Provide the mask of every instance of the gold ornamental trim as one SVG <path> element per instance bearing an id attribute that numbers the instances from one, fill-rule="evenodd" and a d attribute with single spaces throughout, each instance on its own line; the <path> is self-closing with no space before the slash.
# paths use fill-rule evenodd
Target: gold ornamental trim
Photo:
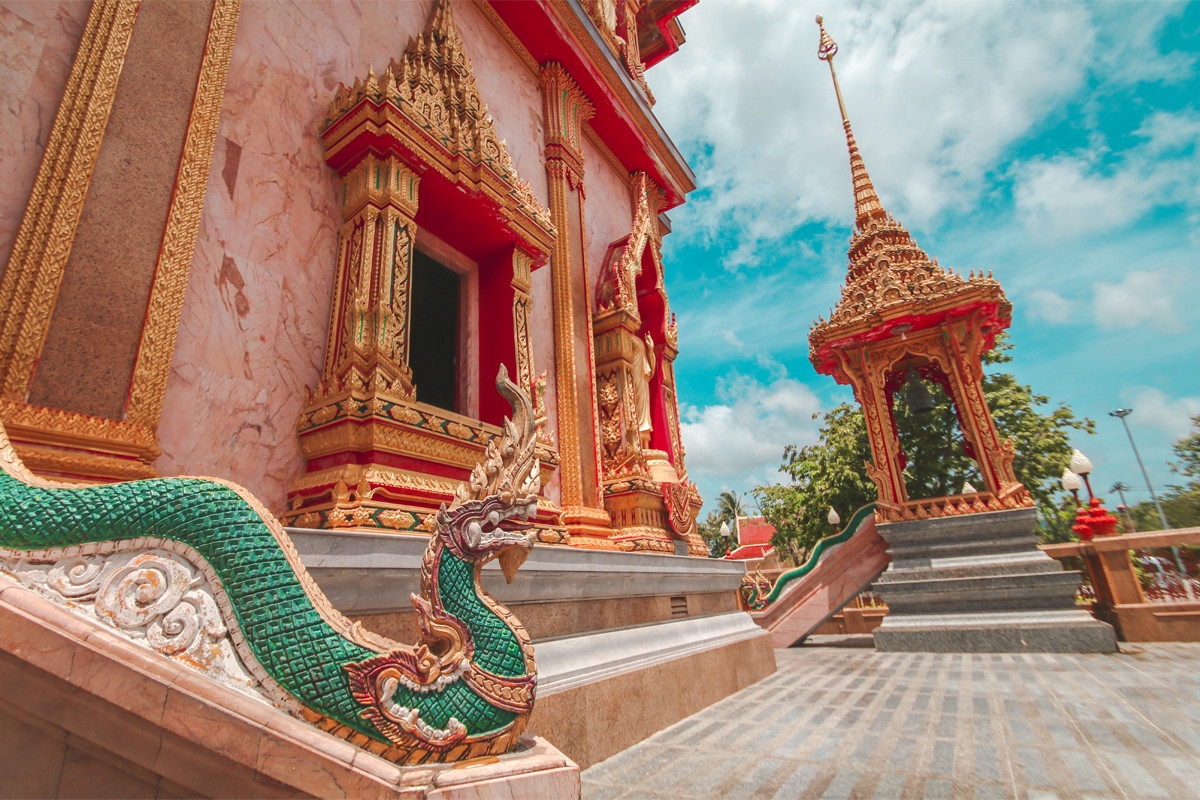
<path id="1" fill-rule="evenodd" d="M 540 81 L 543 95 L 545 128 L 545 157 L 548 165 L 552 162 L 559 162 L 574 174 L 573 186 L 579 185 L 583 178 L 583 131 L 587 121 L 594 115 L 594 107 L 583 91 L 563 66 L 557 62 L 549 62 L 543 67 Z"/>
<path id="2" fill-rule="evenodd" d="M 332 487 L 339 479 L 355 486 L 364 479 L 373 486 L 397 490 L 421 492 L 451 498 L 459 482 L 449 479 L 444 479 L 385 466 L 375 465 L 342 465 L 304 474 L 292 485 L 289 493 L 293 494 Z"/>
<path id="3" fill-rule="evenodd" d="M 361 157 L 364 141 L 370 140 L 372 150 L 379 147 L 377 139 L 390 139 L 418 161 L 446 178 L 485 196 L 497 206 L 508 227 L 522 239 L 524 246 L 546 253 L 557 233 L 546 208 L 540 203 L 528 181 L 522 181 L 485 105 L 448 0 L 435 0 L 423 33 L 410 39 L 399 60 L 393 60 L 378 77 L 371 68 L 365 79 L 356 79 L 352 86 L 341 86 L 332 99 L 322 136 L 326 149 L 326 161 L 344 173 Z"/>
<path id="4" fill-rule="evenodd" d="M 73 412 L 30 405 L 23 402 L 0 398 L 0 417 L 9 431 L 22 430 L 21 438 L 27 440 L 35 432 L 57 437 L 70 437 L 79 443 L 92 447 L 108 444 L 131 449 L 140 449 L 157 456 L 154 433 L 144 426 L 134 423 L 116 421 Z"/>
<path id="5" fill-rule="evenodd" d="M 153 431 L 144 426 L 85 415 L 73 412 L 30 405 L 23 402 L 0 398 L 0 417 L 8 431 L 16 449 L 29 468 L 40 473 L 64 476 L 75 481 L 96 481 L 130 480 L 157 476 L 150 464 L 159 455 Z"/>
<path id="6" fill-rule="evenodd" d="M 302 452 L 307 460 L 343 452 L 364 452 L 372 449 L 422 458 L 437 463 L 468 469 L 478 463 L 484 451 L 484 444 L 461 443 L 430 432 L 399 426 L 395 423 L 377 419 L 372 419 L 362 423 L 346 420 L 325 428 L 302 434 L 301 439 Z"/>
<path id="7" fill-rule="evenodd" d="M 49 329 L 51 317 L 118 85 L 140 0 L 97 0 L 93 3 L 64 91 L 0 287 L 0 397 L 24 400 Z"/>
<path id="8" fill-rule="evenodd" d="M 13 442 L 16 452 L 29 469 L 41 474 L 53 474 L 72 483 L 91 483 L 98 479 L 104 481 L 127 481 L 155 478 L 159 475 L 152 467 L 138 460 L 114 458 L 110 455 L 78 452 L 70 452 L 32 447 L 23 443 Z"/>
<path id="9" fill-rule="evenodd" d="M 614 92 L 614 97 L 632 120 L 652 150 L 656 161 L 675 182 L 683 195 L 695 188 L 692 178 L 679 160 L 665 137 L 660 134 L 651 123 L 652 112 L 643 108 L 636 94 L 627 90 Z M 589 61 L 598 67 L 609 86 L 625 88 L 620 75 L 612 66 L 599 46 L 594 41 L 567 0 L 549 0 L 550 9 L 569 32 L 578 49 L 587 54 Z"/>
<path id="10" fill-rule="evenodd" d="M 143 424 L 156 431 L 160 418 L 202 212 L 242 0 L 215 0 L 183 149 L 134 369 L 125 417 L 127 421 Z"/>

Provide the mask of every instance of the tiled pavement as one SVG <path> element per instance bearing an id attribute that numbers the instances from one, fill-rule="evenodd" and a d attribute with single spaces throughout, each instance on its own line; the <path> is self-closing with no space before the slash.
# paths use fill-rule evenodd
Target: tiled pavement
<path id="1" fill-rule="evenodd" d="M 1047 798 L 1200 798 L 1200 644 L 1126 644 L 1122 655 L 877 653 L 869 648 L 807 647 L 776 651 L 779 672 L 582 773 L 584 800 L 652 798 Z"/>

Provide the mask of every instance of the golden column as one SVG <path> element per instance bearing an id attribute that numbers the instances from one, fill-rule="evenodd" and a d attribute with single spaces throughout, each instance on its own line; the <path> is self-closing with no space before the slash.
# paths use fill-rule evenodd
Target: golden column
<path id="1" fill-rule="evenodd" d="M 552 300 L 555 337 L 555 359 L 562 518 L 573 536 L 585 540 L 607 537 L 610 517 L 603 509 L 600 494 L 599 435 L 596 424 L 597 411 L 593 377 L 595 360 L 591 332 L 591 309 L 588 294 L 583 222 L 583 179 L 582 124 L 593 115 L 593 107 L 580 88 L 561 65 L 552 62 L 543 66 L 541 79 L 545 118 L 545 153 L 551 217 L 558 233 L 551 255 Z"/>
<path id="2" fill-rule="evenodd" d="M 343 223 L 338 235 L 338 264 L 322 378 L 327 386 L 337 382 L 357 388 L 385 389 L 411 400 L 415 395 L 409 363 L 409 304 L 411 292 L 412 251 L 416 233 L 419 176 L 393 156 L 382 158 L 369 154 L 343 178 Z"/>

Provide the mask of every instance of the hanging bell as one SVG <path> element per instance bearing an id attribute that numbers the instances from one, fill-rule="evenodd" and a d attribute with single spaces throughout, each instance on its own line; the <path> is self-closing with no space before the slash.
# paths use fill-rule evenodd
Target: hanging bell
<path id="1" fill-rule="evenodd" d="M 931 412 L 935 407 L 935 401 L 928 389 L 920 379 L 919 375 L 915 369 L 910 367 L 906 375 L 906 393 L 907 405 L 910 412 L 916 414 L 925 414 Z"/>

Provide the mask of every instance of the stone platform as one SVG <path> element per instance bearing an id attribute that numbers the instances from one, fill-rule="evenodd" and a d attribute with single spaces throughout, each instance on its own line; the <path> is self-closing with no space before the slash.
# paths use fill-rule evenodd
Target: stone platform
<path id="1" fill-rule="evenodd" d="M 537 700 L 526 732 L 546 738 L 582 768 L 595 763 L 775 672 L 771 636 L 737 608 L 737 592 L 746 569 L 743 562 L 650 553 L 631 553 L 536 545 L 509 585 L 494 562 L 485 566 L 480 577 L 485 589 L 515 613 L 533 639 L 539 674 Z M 419 573 L 427 537 L 401 534 L 288 528 L 305 565 L 338 610 L 370 629 L 402 642 L 418 638 L 409 595 L 419 587 Z"/>
<path id="2" fill-rule="evenodd" d="M 695 800 L 725 798 L 804 800 L 811 798 L 997 798 L 1047 798 L 1109 800 L 1136 798 L 1200 798 L 1200 643 L 1154 643 L 1123 646 L 1123 654 L 981 654 L 879 653 L 866 635 L 836 641 L 860 647 L 808 646 L 777 651 L 778 673 L 582 773 L 584 800 Z M 831 637 L 812 636 L 809 642 L 829 642 Z"/>
<path id="3" fill-rule="evenodd" d="M 891 609 L 874 633 L 875 648 L 884 651 L 965 652 L 1116 652 L 1116 638 L 1112 627 L 1075 605 L 1074 595 L 1079 584 L 1079 573 L 1063 571 L 1061 564 L 1038 549 L 1035 533 L 1036 509 L 1028 508 L 878 525 L 879 534 L 887 541 L 892 564 L 872 586 Z"/>

